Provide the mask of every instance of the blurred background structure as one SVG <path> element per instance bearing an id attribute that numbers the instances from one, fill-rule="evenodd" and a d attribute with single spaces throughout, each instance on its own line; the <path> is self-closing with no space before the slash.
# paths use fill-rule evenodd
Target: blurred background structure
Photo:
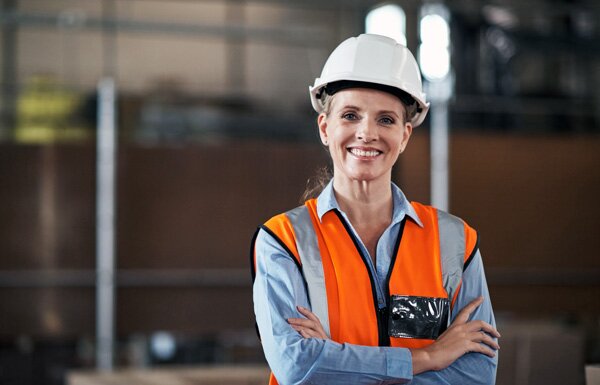
<path id="1" fill-rule="evenodd" d="M 435 104 L 449 130 L 447 208 L 479 230 L 488 282 L 502 338 L 498 384 L 584 384 L 584 363 L 600 363 L 600 4 L 593 0 L 460 0 L 447 2 L 350 0 L 0 0 L 0 184 L 0 370 L 0 384 L 75 384 L 70 370 L 94 370 L 98 364 L 96 282 L 114 288 L 114 329 L 110 349 L 114 367 L 143 370 L 165 365 L 265 365 L 254 327 L 249 266 L 249 243 L 256 226 L 274 214 L 295 207 L 309 177 L 328 160 L 319 142 L 307 91 L 332 49 L 343 39 L 369 30 L 392 35 L 417 53 Z M 97 158 L 98 83 L 107 77 L 114 82 L 116 105 L 114 240 L 115 274 L 96 280 Z M 431 200 L 431 116 L 417 129 L 393 176 L 410 199 L 427 203 Z"/>

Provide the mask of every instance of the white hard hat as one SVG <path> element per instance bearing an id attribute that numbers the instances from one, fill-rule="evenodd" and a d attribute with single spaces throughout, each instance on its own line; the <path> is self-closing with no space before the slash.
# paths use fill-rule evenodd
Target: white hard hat
<path id="1" fill-rule="evenodd" d="M 369 34 L 362 34 L 357 37 L 350 38 L 344 41 L 332 52 L 324 66 L 320 77 L 315 79 L 314 85 L 309 87 L 310 95 L 313 108 L 319 113 L 323 112 L 324 107 L 322 97 L 324 93 L 332 94 L 342 89 L 361 87 L 380 89 L 397 95 L 406 103 L 411 104 L 413 98 L 417 105 L 417 111 L 411 121 L 414 127 L 421 125 L 430 107 L 422 90 L 421 76 L 417 62 L 411 52 L 403 45 L 397 43 L 394 39 L 379 35 Z"/>

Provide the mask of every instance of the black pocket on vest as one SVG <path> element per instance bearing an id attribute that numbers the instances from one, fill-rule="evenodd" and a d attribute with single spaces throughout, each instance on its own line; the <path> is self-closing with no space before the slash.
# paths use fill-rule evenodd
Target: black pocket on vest
<path id="1" fill-rule="evenodd" d="M 438 298 L 411 296 L 392 295 L 390 299 L 389 306 L 388 333 L 390 337 L 403 338 L 428 339 L 435 339 L 446 330 L 449 316 L 449 300 L 446 298 Z"/>

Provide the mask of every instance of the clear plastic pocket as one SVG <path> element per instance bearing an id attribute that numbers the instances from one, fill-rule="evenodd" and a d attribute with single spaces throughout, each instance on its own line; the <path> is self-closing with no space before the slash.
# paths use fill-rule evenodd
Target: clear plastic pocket
<path id="1" fill-rule="evenodd" d="M 388 324 L 389 337 L 404 338 L 427 339 L 437 339 L 439 335 L 445 331 L 448 325 L 449 309 L 449 300 L 446 298 L 436 298 L 412 296 L 392 295 L 390 299 L 390 304 Z"/>

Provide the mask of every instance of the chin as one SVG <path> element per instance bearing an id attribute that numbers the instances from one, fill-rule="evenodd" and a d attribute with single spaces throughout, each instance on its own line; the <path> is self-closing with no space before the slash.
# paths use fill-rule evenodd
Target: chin
<path id="1" fill-rule="evenodd" d="M 351 180 L 359 182 L 370 182 L 380 180 L 386 177 L 386 175 L 384 174 L 376 174 L 365 172 L 363 173 L 355 173 L 349 177 Z"/>
<path id="2" fill-rule="evenodd" d="M 334 174 L 352 182 L 371 182 L 384 180 L 391 181 L 391 169 L 383 169 L 380 167 L 365 167 L 364 165 L 360 165 L 364 167 L 339 167 L 336 171 L 334 168 Z"/>

